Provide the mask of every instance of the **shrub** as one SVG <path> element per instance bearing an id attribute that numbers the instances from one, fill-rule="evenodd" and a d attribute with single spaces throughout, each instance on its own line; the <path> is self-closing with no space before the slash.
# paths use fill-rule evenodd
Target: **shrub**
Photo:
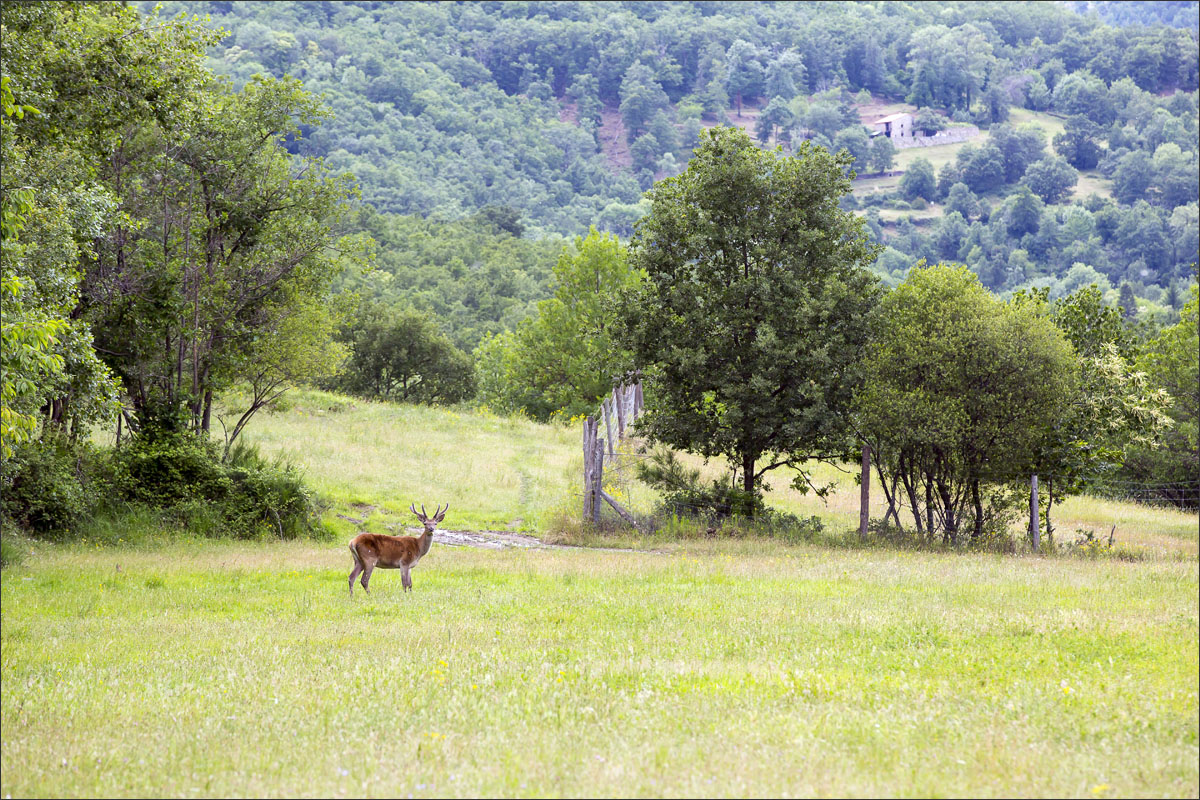
<path id="1" fill-rule="evenodd" d="M 98 463 L 97 454 L 89 445 L 71 442 L 64 436 L 50 431 L 44 438 L 26 443 L 4 466 L 4 487 L 0 507 L 6 520 L 25 530 L 39 534 L 68 531 L 92 510 L 100 493 L 96 474 Z"/>
<path id="2" fill-rule="evenodd" d="M 712 523 L 735 517 L 752 518 L 764 514 L 765 506 L 761 493 L 747 491 L 735 485 L 732 474 L 722 475 L 711 481 L 702 480 L 699 470 L 686 468 L 670 449 L 660 448 L 651 454 L 648 462 L 637 463 L 638 479 L 664 493 L 659 513 L 669 516 L 700 518 Z"/>

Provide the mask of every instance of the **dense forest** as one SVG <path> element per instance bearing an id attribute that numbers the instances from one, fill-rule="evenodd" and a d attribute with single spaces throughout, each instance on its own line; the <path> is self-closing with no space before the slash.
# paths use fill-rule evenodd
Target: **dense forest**
<path id="1" fill-rule="evenodd" d="M 973 123 L 986 134 L 939 168 L 923 158 L 905 164 L 903 186 L 849 199 L 887 249 L 875 268 L 894 286 L 917 259 L 965 262 L 994 291 L 1046 286 L 1057 296 L 1094 280 L 1115 293 L 1125 283 L 1150 307 L 1178 308 L 1197 247 L 1197 31 L 1194 3 L 856 3 L 852 4 L 642 3 L 303 3 L 173 2 L 159 12 L 207 15 L 230 34 L 211 48 L 209 66 L 241 83 L 256 74 L 291 75 L 322 96 L 333 116 L 288 147 L 357 176 L 365 201 L 378 211 L 456 222 L 494 205 L 514 210 L 527 237 L 585 234 L 591 224 L 626 237 L 645 208 L 640 194 L 655 180 L 680 172 L 702 129 L 751 115 L 761 140 L 790 147 L 804 138 L 853 154 L 859 175 L 886 170 L 892 159 L 869 146 L 865 101 L 906 103 L 929 112 L 923 120 L 930 130 Z M 1015 111 L 1057 120 L 1059 134 L 1016 121 Z M 429 279 L 397 265 L 401 285 L 432 289 Z M 473 329 L 499 323 L 495 314 L 463 323 Z M 1094 191 L 1073 191 L 1082 174 Z"/>

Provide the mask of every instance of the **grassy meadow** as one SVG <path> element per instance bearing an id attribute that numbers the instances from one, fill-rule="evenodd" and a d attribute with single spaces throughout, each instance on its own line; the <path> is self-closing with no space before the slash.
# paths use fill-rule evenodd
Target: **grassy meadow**
<path id="1" fill-rule="evenodd" d="M 289 407 L 255 420 L 247 435 L 265 450 L 297 461 L 328 502 L 329 541 L 239 542 L 169 537 L 28 545 L 33 553 L 2 573 L 0 794 L 7 796 L 469 796 L 486 795 L 1197 796 L 1198 792 L 1198 585 L 1195 516 L 1086 498 L 1067 501 L 1056 516 L 1061 529 L 1118 525 L 1117 540 L 1141 551 L 1142 559 L 1012 556 L 790 545 L 766 539 L 702 540 L 621 539 L 650 550 L 629 553 L 598 549 L 490 550 L 435 545 L 414 573 L 415 592 L 404 594 L 396 572 L 376 572 L 372 595 L 348 596 L 346 538 L 361 527 L 381 532 L 406 520 L 408 502 L 451 502 L 445 528 L 544 531 L 574 505 L 581 460 L 577 426 L 543 426 L 488 414 L 367 403 L 305 392 Z M 823 466 L 817 478 L 840 483 L 828 505 L 775 484 L 772 505 L 822 518 L 831 530 L 850 529 L 857 517 L 856 490 L 848 474 Z M 629 496 L 631 506 L 653 503 L 650 496 Z"/>

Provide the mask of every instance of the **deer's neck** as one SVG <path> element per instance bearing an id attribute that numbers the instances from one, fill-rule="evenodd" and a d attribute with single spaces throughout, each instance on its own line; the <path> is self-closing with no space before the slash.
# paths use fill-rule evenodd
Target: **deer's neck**
<path id="1" fill-rule="evenodd" d="M 418 557 L 422 557 L 429 552 L 432 542 L 432 535 L 430 531 L 426 531 L 418 537 Z"/>

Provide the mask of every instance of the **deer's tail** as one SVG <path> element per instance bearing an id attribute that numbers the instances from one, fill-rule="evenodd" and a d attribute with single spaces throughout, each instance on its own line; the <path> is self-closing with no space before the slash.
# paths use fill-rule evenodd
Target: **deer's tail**
<path id="1" fill-rule="evenodd" d="M 363 564 L 362 560 L 357 551 L 356 545 L 352 540 L 348 546 L 351 552 L 354 559 L 356 565 L 362 566 Z"/>

